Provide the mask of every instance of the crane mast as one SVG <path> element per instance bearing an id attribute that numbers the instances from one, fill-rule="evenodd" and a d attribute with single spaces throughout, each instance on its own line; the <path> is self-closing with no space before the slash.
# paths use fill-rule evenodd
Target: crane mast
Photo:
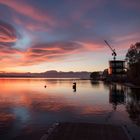
<path id="1" fill-rule="evenodd" d="M 111 49 L 112 53 L 112 54 L 114 61 L 116 60 L 116 56 L 117 56 L 115 49 L 112 49 L 112 48 L 106 40 L 104 40 L 104 41 L 109 48 Z"/>

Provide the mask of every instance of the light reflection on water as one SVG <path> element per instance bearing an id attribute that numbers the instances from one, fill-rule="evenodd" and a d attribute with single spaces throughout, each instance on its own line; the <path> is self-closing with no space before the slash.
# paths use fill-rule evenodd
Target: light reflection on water
<path id="1" fill-rule="evenodd" d="M 140 125 L 140 95 L 138 94 L 139 90 L 133 90 L 121 85 L 112 85 L 106 84 L 102 82 L 98 82 L 87 80 L 58 79 L 0 79 L 0 133 L 3 137 L 1 138 L 7 137 L 7 139 L 15 136 L 19 134 L 24 129 L 29 127 L 33 128 L 49 126 L 51 124 L 55 122 L 63 122 L 67 121 L 72 122 L 86 122 L 109 123 L 132 124 Z M 73 81 L 77 83 L 77 87 L 76 92 L 73 91 L 72 86 Z M 48 86 L 45 89 L 44 85 Z"/>

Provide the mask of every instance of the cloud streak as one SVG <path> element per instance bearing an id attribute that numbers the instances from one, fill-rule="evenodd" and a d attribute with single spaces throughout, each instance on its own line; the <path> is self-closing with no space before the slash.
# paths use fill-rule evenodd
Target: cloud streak
<path id="1" fill-rule="evenodd" d="M 1 60 L 3 58 L 9 57 L 9 55 L 14 54 L 19 52 L 17 49 L 13 48 L 14 44 L 15 44 L 19 37 L 19 36 L 16 31 L 11 25 L 6 23 L 2 21 L 0 21 L 0 56 Z"/>
<path id="2" fill-rule="evenodd" d="M 36 43 L 36 44 L 29 47 L 25 50 L 21 50 L 13 47 L 18 40 L 18 36 L 16 30 L 10 25 L 6 23 L 0 22 L 0 46 L 0 52 L 1 58 L 0 56 L 1 61 L 2 62 L 0 62 L 2 66 L 28 66 L 42 63 L 43 62 L 60 61 L 60 60 L 65 58 L 74 54 L 78 54 L 82 52 L 89 51 L 97 51 L 101 49 L 101 46 L 93 43 L 87 43 L 72 41 L 60 41 L 48 43 Z"/>
<path id="3" fill-rule="evenodd" d="M 2 63 L 0 64 L 5 63 L 8 65 L 8 62 L 11 67 L 11 65 L 24 66 L 29 66 L 39 64 L 45 62 L 55 62 L 63 60 L 67 57 L 72 57 L 73 54 L 79 54 L 84 52 L 99 51 L 103 50 L 101 46 L 95 44 L 91 44 L 76 42 L 52 42 L 54 43 L 38 44 L 34 45 L 23 51 L 11 48 L 4 48 L 6 47 L 0 49 L 1 51 L 1 55 L 3 51 L 3 56 L 8 56 L 0 62 Z"/>
<path id="4" fill-rule="evenodd" d="M 38 21 L 45 22 L 46 22 L 51 25 L 54 23 L 50 16 L 48 15 L 46 11 L 42 11 L 31 5 L 30 6 L 28 2 L 27 4 L 25 0 L 25 2 L 21 0 L 0 0 L 0 3 L 5 5 L 9 7 L 10 8 L 11 8 L 17 12 L 23 15 L 31 18 Z"/>
<path id="5" fill-rule="evenodd" d="M 11 25 L 4 22 L 0 21 L 0 43 L 15 43 L 17 39 L 17 35 L 16 31 Z"/>
<path id="6" fill-rule="evenodd" d="M 78 54 L 82 52 L 89 51 L 97 51 L 101 49 L 101 45 L 93 43 L 87 43 L 76 41 L 59 41 L 48 43 L 36 43 L 33 45 L 24 50 L 18 49 L 14 47 L 19 40 L 20 40 L 20 36 L 14 28 L 9 24 L 2 22 L 0 22 L 0 57 L 1 63 L 0 61 L 1 66 L 28 66 L 42 63 L 43 62 L 59 61 L 65 58 L 74 54 Z"/>
<path id="7" fill-rule="evenodd" d="M 87 55 L 88 61 L 86 58 L 86 62 L 89 63 L 89 60 L 94 60 L 94 55 L 97 52 L 105 51 L 106 48 L 103 42 L 104 39 L 108 40 L 111 44 L 114 44 L 116 50 L 121 50 L 129 48 L 129 44 L 139 41 L 139 27 L 140 23 L 139 14 L 139 8 L 140 4 L 139 0 L 133 0 L 135 1 L 128 0 L 112 2 L 111 0 L 58 0 L 40 0 L 36 1 L 32 0 L 0 0 L 0 57 L 0 63 L 1 67 L 12 66 L 29 66 L 36 65 L 46 62 L 57 62 L 61 61 L 65 66 L 65 58 L 73 58 L 74 61 L 81 55 Z M 101 62 L 105 57 L 105 56 L 99 54 Z M 83 61 L 77 63 L 84 66 Z M 45 68 L 47 63 L 43 64 Z M 6 23 L 13 23 L 11 25 Z M 106 63 L 108 60 L 106 56 Z M 92 62 L 96 64 L 96 61 Z"/>
<path id="8" fill-rule="evenodd" d="M 61 58 L 63 57 L 63 58 L 68 56 L 72 54 L 80 53 L 84 48 L 85 47 L 79 44 L 74 42 L 52 42 L 54 43 L 38 44 L 37 44 L 29 48 L 24 54 L 24 61 L 23 65 L 31 65 L 43 62 L 57 61 Z"/>

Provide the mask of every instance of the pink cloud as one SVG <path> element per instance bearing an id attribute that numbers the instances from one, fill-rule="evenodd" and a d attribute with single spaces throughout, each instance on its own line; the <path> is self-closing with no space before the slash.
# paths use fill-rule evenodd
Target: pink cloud
<path id="1" fill-rule="evenodd" d="M 76 42 L 78 43 L 84 47 L 85 51 L 94 51 L 92 52 L 96 51 L 100 51 L 104 50 L 104 49 L 103 45 L 98 43 L 92 42 Z"/>
<path id="2" fill-rule="evenodd" d="M 0 21 L 0 63 L 1 67 L 3 67 L 8 65 L 9 67 L 9 63 L 10 65 L 12 61 L 13 62 L 12 64 L 14 65 L 17 59 L 16 57 L 18 56 L 15 56 L 21 54 L 21 53 L 18 49 L 14 48 L 13 47 L 13 46 L 16 42 L 18 40 L 19 36 L 16 31 L 11 25 L 4 22 Z"/>
<path id="3" fill-rule="evenodd" d="M 68 42 L 59 41 L 61 42 L 43 43 L 42 44 L 38 43 L 34 44 L 36 45 L 30 46 L 25 50 L 20 50 L 16 48 L 14 48 L 14 46 L 17 40 L 19 39 L 16 30 L 10 25 L 6 23 L 0 22 L 0 46 L 0 64 L 2 67 L 17 66 L 26 66 L 39 64 L 43 62 L 47 62 L 64 60 L 67 56 L 70 56 L 74 54 L 78 54 L 82 52 L 94 51 L 98 51 L 102 50 L 102 45 L 92 42 L 79 42 L 73 41 Z"/>
<path id="4" fill-rule="evenodd" d="M 140 33 L 130 33 L 132 34 L 128 34 L 123 36 L 116 37 L 115 39 L 117 42 L 121 42 L 130 41 L 131 42 L 136 41 L 140 39 Z"/>
<path id="5" fill-rule="evenodd" d="M 101 47 L 97 46 L 93 44 L 84 43 L 68 42 L 53 42 L 55 43 L 37 44 L 29 48 L 25 51 L 20 51 L 15 49 L 7 48 L 6 52 L 5 50 L 5 53 L 3 49 L 0 49 L 1 51 L 1 55 L 3 51 L 3 57 L 1 57 L 1 66 L 5 67 L 10 66 L 29 66 L 39 64 L 45 62 L 54 62 L 64 60 L 65 58 L 74 54 L 78 54 L 82 52 L 84 52 L 93 51 L 93 52 L 101 50 Z"/>
<path id="6" fill-rule="evenodd" d="M 24 21 L 20 19 L 16 16 L 14 16 L 13 19 L 16 24 L 22 26 L 26 29 L 30 31 L 48 31 L 46 32 L 50 31 L 49 25 L 48 27 L 46 24 L 45 24 L 38 22 Z"/>
<path id="7" fill-rule="evenodd" d="M 117 36 L 111 39 L 114 40 L 115 43 L 114 46 L 116 49 L 116 51 L 126 51 L 125 52 L 126 53 L 131 44 L 136 44 L 134 43 L 139 42 L 140 38 L 140 33 L 136 32 L 135 32 L 121 36 Z M 125 53 L 123 52 L 121 52 L 123 53 Z"/>
<path id="8" fill-rule="evenodd" d="M 24 54 L 23 66 L 24 65 L 31 65 L 36 64 L 47 61 L 49 62 L 52 61 L 59 61 L 59 58 L 66 57 L 68 55 L 75 54 L 79 52 L 80 52 L 81 49 L 83 49 L 83 46 L 77 43 L 71 42 L 54 42 L 54 43 L 38 44 L 35 45 L 29 48 Z"/>
<path id="9" fill-rule="evenodd" d="M 16 32 L 14 28 L 10 25 L 1 21 L 0 22 L 0 42 L 3 43 L 12 43 L 16 42 L 17 38 Z"/>
<path id="10" fill-rule="evenodd" d="M 54 23 L 51 17 L 50 17 L 46 11 L 42 11 L 33 6 L 26 3 L 24 2 L 26 1 L 16 0 L 0 0 L 0 3 L 5 5 L 11 8 L 17 12 L 21 14 L 31 18 L 35 20 L 43 22 L 47 22 L 48 24 L 53 25 L 55 22 Z"/>

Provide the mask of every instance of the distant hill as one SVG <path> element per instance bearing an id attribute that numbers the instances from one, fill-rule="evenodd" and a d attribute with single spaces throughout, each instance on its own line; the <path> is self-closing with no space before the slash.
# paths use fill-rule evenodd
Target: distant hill
<path id="1" fill-rule="evenodd" d="M 26 77 L 24 78 L 28 77 L 27 78 L 31 77 L 38 78 L 77 78 L 88 79 L 90 78 L 90 74 L 91 72 L 84 71 L 76 72 L 71 71 L 69 72 L 65 72 L 59 71 L 59 72 L 55 70 L 50 70 L 52 71 L 48 71 L 40 73 L 29 73 L 31 72 L 25 73 L 10 73 L 0 72 L 0 77 Z"/>

